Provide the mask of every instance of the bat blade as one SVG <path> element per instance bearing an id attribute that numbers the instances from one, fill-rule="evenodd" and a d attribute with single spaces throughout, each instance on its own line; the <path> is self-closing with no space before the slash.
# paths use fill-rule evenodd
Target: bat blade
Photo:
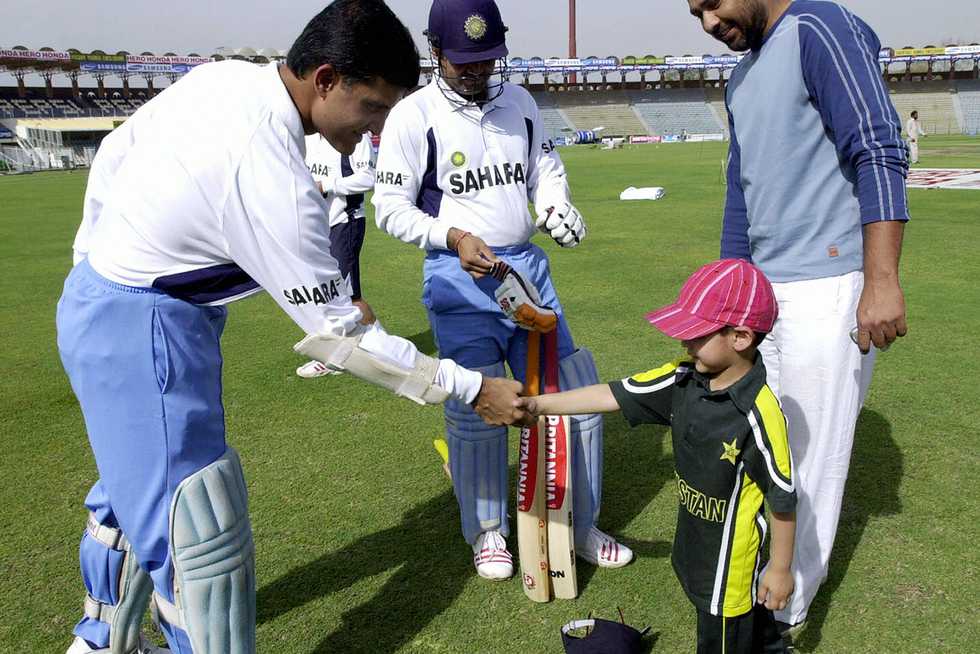
<path id="1" fill-rule="evenodd" d="M 546 479 L 549 573 L 554 597 L 562 599 L 572 599 L 577 597 L 577 576 L 575 564 L 574 525 L 572 507 L 570 422 L 567 416 L 547 416 L 546 459 Z"/>
<path id="2" fill-rule="evenodd" d="M 536 602 L 546 602 L 550 601 L 548 531 L 544 471 L 545 462 L 543 438 L 546 428 L 542 417 L 536 425 L 522 429 L 520 441 L 518 471 L 517 514 L 518 547 L 523 589 L 528 598 Z"/>
<path id="3" fill-rule="evenodd" d="M 569 416 L 546 416 L 545 456 L 546 480 L 549 572 L 553 595 L 561 599 L 573 599 L 578 595 L 574 535 L 572 484 L 573 480 L 571 459 L 573 449 Z M 543 344 L 545 367 L 545 393 L 559 393 L 559 368 L 557 331 L 545 334 Z"/>

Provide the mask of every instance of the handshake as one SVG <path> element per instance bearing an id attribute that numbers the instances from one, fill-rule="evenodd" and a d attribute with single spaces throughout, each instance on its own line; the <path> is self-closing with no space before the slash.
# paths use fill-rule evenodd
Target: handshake
<path id="1" fill-rule="evenodd" d="M 537 406 L 534 398 L 521 396 L 524 389 L 522 384 L 515 380 L 504 378 L 484 377 L 483 384 L 479 393 L 473 404 L 475 410 L 478 414 L 488 425 L 499 426 L 532 426 L 537 418 Z"/>

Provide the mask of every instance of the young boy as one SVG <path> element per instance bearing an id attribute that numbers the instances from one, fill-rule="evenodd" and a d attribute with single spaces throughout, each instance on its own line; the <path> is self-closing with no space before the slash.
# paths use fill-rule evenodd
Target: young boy
<path id="1" fill-rule="evenodd" d="M 761 271 L 746 261 L 729 259 L 705 265 L 687 280 L 676 303 L 646 315 L 648 320 L 666 335 L 681 340 L 689 357 L 619 381 L 520 400 L 526 411 L 535 415 L 575 414 L 621 410 L 632 426 L 646 422 L 671 425 L 680 508 L 671 560 L 680 582 L 698 612 L 698 654 L 776 652 L 786 651 L 771 612 L 784 607 L 794 588 L 790 568 L 794 542 L 796 497 L 785 420 L 776 398 L 766 383 L 766 371 L 756 347 L 774 323 L 778 312 L 772 287 Z M 766 499 L 771 513 L 772 538 L 769 562 L 759 580 L 761 555 L 767 529 L 762 500 Z"/>

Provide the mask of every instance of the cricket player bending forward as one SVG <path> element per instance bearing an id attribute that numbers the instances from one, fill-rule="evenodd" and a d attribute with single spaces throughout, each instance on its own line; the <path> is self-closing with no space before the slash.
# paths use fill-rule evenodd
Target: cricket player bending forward
<path id="1" fill-rule="evenodd" d="M 572 205 L 563 164 L 544 133 L 537 105 L 526 91 L 494 77 L 495 62 L 507 54 L 504 23 L 493 0 L 435 0 L 430 11 L 427 35 L 439 70 L 431 83 L 398 104 L 389 115 L 381 141 L 374 201 L 378 226 L 398 238 L 426 250 L 422 296 L 440 354 L 493 377 L 504 375 L 506 362 L 517 380 L 525 379 L 528 331 L 516 327 L 493 299 L 498 282 L 487 274 L 494 261 L 503 260 L 540 291 L 540 302 L 559 313 L 558 342 L 562 390 L 598 383 L 597 372 L 590 351 L 575 347 L 550 277 L 548 257 L 530 240 L 538 227 L 564 247 L 574 247 L 587 235 L 580 213 Z M 488 579 L 507 579 L 514 573 L 505 539 L 508 535 L 507 428 L 487 425 L 466 402 L 448 400 L 445 406 L 446 431 L 454 489 L 459 503 L 464 538 L 472 546 L 477 574 Z M 582 558 L 601 567 L 620 567 L 632 560 L 632 552 L 595 528 L 601 499 L 602 419 L 597 414 L 573 416 L 575 549 Z M 535 206 L 537 221 L 528 213 L 529 198 Z"/>
<path id="2" fill-rule="evenodd" d="M 57 311 L 58 348 L 80 406 L 100 476 L 85 501 L 90 517 L 78 551 L 87 595 L 69 654 L 149 652 L 139 627 L 152 595 L 156 616 L 173 654 L 254 654 L 256 618 L 254 552 L 244 476 L 237 452 L 226 444 L 222 396 L 220 339 L 227 315 L 225 304 L 265 289 L 307 335 L 296 350 L 420 403 L 473 402 L 489 422 L 502 424 L 515 418 L 518 382 L 487 379 L 450 361 L 422 356 L 409 341 L 386 334 L 376 323 L 366 326 L 329 251 L 327 206 L 304 161 L 304 135 L 319 133 L 343 154 L 351 154 L 366 130 L 379 131 L 390 107 L 419 80 L 419 56 L 408 31 L 380 0 L 337 0 L 313 19 L 291 49 L 285 65 L 227 61 L 201 65 L 142 107 L 105 141 L 95 159 L 83 223 L 75 244 L 77 263 L 68 275 Z"/>

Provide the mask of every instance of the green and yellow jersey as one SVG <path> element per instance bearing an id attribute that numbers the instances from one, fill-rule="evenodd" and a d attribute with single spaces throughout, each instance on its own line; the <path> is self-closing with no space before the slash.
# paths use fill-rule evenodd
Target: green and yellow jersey
<path id="1" fill-rule="evenodd" d="M 690 361 L 679 361 L 609 384 L 630 425 L 655 423 L 671 425 L 679 509 L 672 556 L 673 568 L 694 606 L 715 616 L 734 617 L 752 610 L 767 532 L 763 502 L 776 512 L 794 512 L 796 500 L 785 418 L 773 393 L 766 384 L 766 370 L 759 355 L 752 368 L 740 381 L 721 391 L 710 391 L 708 379 L 697 372 Z"/>

